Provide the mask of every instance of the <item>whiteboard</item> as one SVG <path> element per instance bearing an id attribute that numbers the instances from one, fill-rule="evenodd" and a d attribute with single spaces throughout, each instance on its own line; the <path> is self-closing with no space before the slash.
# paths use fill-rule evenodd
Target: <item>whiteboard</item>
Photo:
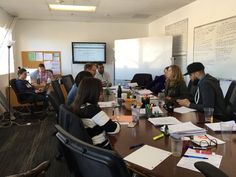
<path id="1" fill-rule="evenodd" d="M 205 71 L 210 74 L 218 78 L 229 79 L 236 79 L 236 17 L 232 17 L 230 18 L 218 21 L 212 23 L 197 27 L 194 30 L 194 61 L 202 62 L 206 67 Z"/>
<path id="2" fill-rule="evenodd" d="M 131 80 L 135 73 L 149 73 L 153 75 L 153 79 L 157 75 L 162 75 L 165 67 L 171 65 L 172 61 L 171 62 L 172 52 L 172 36 L 165 36 L 163 37 L 157 37 L 139 38 L 131 39 L 115 40 L 115 80 Z"/>

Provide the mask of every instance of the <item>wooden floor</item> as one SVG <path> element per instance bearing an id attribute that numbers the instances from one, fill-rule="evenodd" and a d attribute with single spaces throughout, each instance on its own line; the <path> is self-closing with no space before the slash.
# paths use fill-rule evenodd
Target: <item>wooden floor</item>
<path id="1" fill-rule="evenodd" d="M 56 154 L 58 153 L 57 148 L 57 140 L 54 134 L 55 130 L 54 126 L 55 122 L 55 115 L 51 112 L 43 121 L 27 126 L 18 126 L 14 125 L 8 128 L 1 128 L 0 131 L 0 177 L 26 171 L 36 166 L 42 162 L 49 159 L 51 164 L 46 174 L 47 177 L 69 177 L 71 176 L 66 165 L 64 160 L 59 161 L 55 159 Z"/>

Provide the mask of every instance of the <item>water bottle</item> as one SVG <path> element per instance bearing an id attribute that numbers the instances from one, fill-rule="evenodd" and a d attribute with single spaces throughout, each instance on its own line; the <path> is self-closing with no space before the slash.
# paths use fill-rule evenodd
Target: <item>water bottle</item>
<path id="1" fill-rule="evenodd" d="M 117 93 L 117 98 L 121 98 L 122 91 L 121 86 L 119 83 Z"/>

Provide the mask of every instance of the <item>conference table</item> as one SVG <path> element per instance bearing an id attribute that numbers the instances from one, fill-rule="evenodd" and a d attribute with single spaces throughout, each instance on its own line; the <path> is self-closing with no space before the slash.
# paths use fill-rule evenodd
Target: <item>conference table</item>
<path id="1" fill-rule="evenodd" d="M 114 150 L 123 158 L 138 149 L 129 149 L 130 146 L 141 143 L 158 148 L 171 152 L 170 136 L 165 136 L 165 137 L 155 141 L 153 141 L 153 137 L 161 133 L 158 126 L 157 128 L 144 118 L 140 118 L 139 123 L 133 128 L 128 128 L 127 125 L 121 125 L 121 129 L 120 133 L 108 137 L 112 145 Z M 176 166 L 179 161 L 180 161 L 181 157 L 176 157 L 171 155 L 152 170 L 149 170 L 142 167 L 126 161 L 127 167 L 133 171 L 144 176 L 165 177 L 199 177 L 203 176 L 201 173 L 190 170 Z M 231 177 L 236 175 L 236 134 L 233 132 L 231 140 L 223 144 L 218 145 L 211 150 L 216 153 L 223 156 L 220 166 L 221 171 L 222 170 Z M 165 116 L 173 116 L 182 122 L 186 122 L 190 121 L 198 126 L 206 128 L 203 122 L 204 121 L 204 117 L 203 113 L 197 112 L 192 112 L 183 114 L 175 113 L 170 113 L 164 112 Z M 207 128 L 207 133 L 217 138 L 222 139 L 220 132 L 214 132 Z M 132 113 L 123 107 L 120 109 L 121 113 L 119 114 L 129 115 Z M 108 114 L 112 112 L 107 110 Z M 215 118 L 214 121 L 218 121 Z"/>

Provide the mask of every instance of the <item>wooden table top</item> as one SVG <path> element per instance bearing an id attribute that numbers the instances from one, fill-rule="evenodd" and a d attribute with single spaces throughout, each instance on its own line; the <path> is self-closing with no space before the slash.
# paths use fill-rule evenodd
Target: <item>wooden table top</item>
<path id="1" fill-rule="evenodd" d="M 168 136 L 155 141 L 152 140 L 153 137 L 161 133 L 158 127 L 154 126 L 144 118 L 139 120 L 139 124 L 132 128 L 128 128 L 127 125 L 122 125 L 121 131 L 117 134 L 109 137 L 114 150 L 118 152 L 123 158 L 138 149 L 130 149 L 128 148 L 132 145 L 142 143 L 165 150 L 171 151 L 170 140 Z M 177 166 L 177 164 L 182 157 L 175 157 L 171 155 L 165 160 L 155 168 L 151 171 L 126 161 L 127 166 L 131 169 L 146 176 L 172 177 L 200 177 L 203 175 L 197 172 L 182 168 Z M 236 160 L 236 135 L 234 132 L 232 135 L 231 141 L 227 142 L 224 144 L 219 145 L 212 150 L 218 154 L 223 156 L 220 167 L 224 172 L 230 176 L 236 176 L 236 170 L 235 166 Z M 204 124 L 198 122 L 203 122 L 204 118 L 202 113 L 196 112 L 193 112 L 185 114 L 173 113 L 171 115 L 175 117 L 179 120 L 183 122 L 191 121 L 193 123 L 201 127 L 204 127 Z M 222 140 L 220 133 L 214 132 L 210 130 L 207 130 L 207 134 L 208 133 Z M 130 111 L 127 111 L 122 108 L 121 110 L 122 114 L 130 114 Z"/>

